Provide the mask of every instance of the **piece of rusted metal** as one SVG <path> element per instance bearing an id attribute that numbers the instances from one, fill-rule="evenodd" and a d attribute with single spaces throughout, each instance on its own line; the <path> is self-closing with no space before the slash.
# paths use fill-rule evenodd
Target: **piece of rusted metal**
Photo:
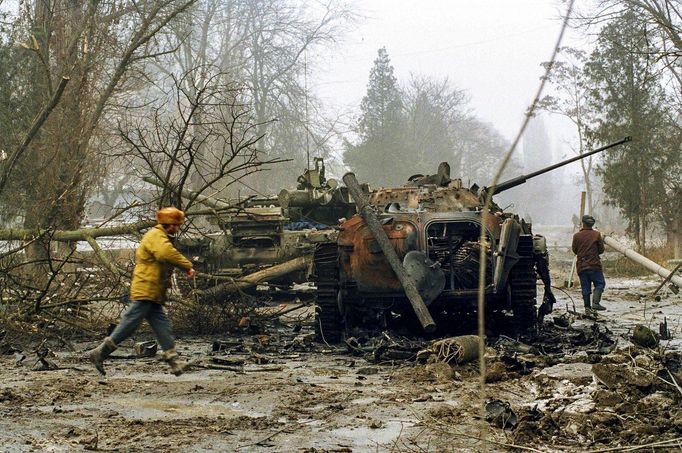
<path id="1" fill-rule="evenodd" d="M 348 278 L 356 282 L 359 289 L 370 292 L 387 291 L 400 291 L 402 286 L 369 227 L 363 218 L 359 216 L 354 216 L 342 224 L 339 232 L 338 243 L 340 248 L 341 266 Z M 408 250 L 408 240 L 416 235 L 415 227 L 411 224 L 405 222 L 388 224 L 381 226 L 400 259 L 404 257 Z"/>

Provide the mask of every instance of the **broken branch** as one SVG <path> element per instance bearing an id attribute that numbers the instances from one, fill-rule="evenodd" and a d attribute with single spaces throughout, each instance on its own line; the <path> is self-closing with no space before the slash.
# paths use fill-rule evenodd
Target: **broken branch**
<path id="1" fill-rule="evenodd" d="M 131 277 L 128 273 L 118 268 L 112 263 L 98 244 L 97 242 L 92 236 L 86 235 L 85 238 L 90 246 L 91 246 L 95 255 L 104 266 L 106 268 L 111 272 L 114 277 Z"/>

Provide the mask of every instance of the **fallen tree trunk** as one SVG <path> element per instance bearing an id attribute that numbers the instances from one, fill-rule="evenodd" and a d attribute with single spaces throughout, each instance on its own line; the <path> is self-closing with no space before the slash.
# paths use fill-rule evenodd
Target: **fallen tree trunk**
<path id="1" fill-rule="evenodd" d="M 608 236 L 604 236 L 604 244 L 619 252 L 631 260 L 643 266 L 654 273 L 655 273 L 664 278 L 669 279 L 673 283 L 680 288 L 682 288 L 682 276 L 672 275 L 671 271 L 651 260 L 633 250 L 627 248 L 620 244 L 612 238 Z"/>
<path id="2" fill-rule="evenodd" d="M 0 241 L 20 240 L 23 241 L 32 240 L 39 237 L 49 237 L 50 240 L 62 242 L 85 241 L 89 238 L 93 238 L 108 236 L 116 236 L 137 233 L 142 230 L 156 225 L 156 221 L 148 220 L 150 221 L 142 221 L 130 224 L 104 228 L 85 228 L 74 230 L 26 229 L 0 229 Z"/>
<path id="3" fill-rule="evenodd" d="M 138 222 L 110 227 L 92 228 L 82 228 L 74 230 L 30 229 L 0 229 L 0 241 L 13 241 L 11 240 L 25 241 L 34 240 L 41 237 L 48 237 L 53 241 L 63 242 L 84 241 L 88 241 L 88 237 L 92 238 L 118 236 L 138 233 L 143 230 L 154 226 L 158 223 L 154 220 L 143 220 Z M 215 210 L 202 210 L 191 208 L 185 212 L 186 216 L 210 215 L 215 213 Z"/>
<path id="4" fill-rule="evenodd" d="M 204 301 L 219 300 L 237 292 L 257 285 L 262 282 L 281 277 L 291 273 L 303 270 L 307 268 L 310 262 L 310 258 L 304 256 L 258 271 L 241 278 L 232 281 L 228 283 L 224 283 L 205 290 L 196 290 L 197 296 Z"/>

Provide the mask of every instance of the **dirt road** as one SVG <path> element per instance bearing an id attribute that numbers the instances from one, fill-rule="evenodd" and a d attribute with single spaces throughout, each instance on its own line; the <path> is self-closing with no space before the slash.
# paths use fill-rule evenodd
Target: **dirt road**
<path id="1" fill-rule="evenodd" d="M 682 393 L 672 377 L 679 367 L 681 297 L 669 294 L 657 303 L 646 297 L 658 282 L 652 279 L 610 279 L 605 303 L 609 309 L 599 322 L 567 316 L 570 327 L 548 325 L 536 351 L 524 351 L 508 340 L 491 344 L 486 355 L 490 372 L 485 397 L 510 406 L 506 414 L 515 416 L 515 429 L 501 429 L 499 420 L 481 420 L 477 363 L 452 366 L 441 363 L 417 364 L 413 361 L 374 362 L 371 356 L 352 354 L 345 348 L 334 349 L 311 343 L 311 325 L 297 331 L 286 324 L 263 335 L 250 335 L 179 339 L 180 354 L 195 364 L 184 376 L 174 378 L 157 358 L 124 358 L 132 355 L 131 342 L 114 353 L 119 357 L 108 362 L 108 377 L 102 378 L 81 357 L 90 344 L 77 344 L 45 357 L 59 369 L 32 372 L 37 355 L 25 351 L 0 357 L 0 452 L 77 450 L 166 451 L 362 452 L 369 451 L 481 451 L 480 433 L 487 437 L 490 451 L 510 451 L 515 444 L 542 451 L 584 450 L 657 442 L 682 436 Z M 656 328 L 665 315 L 675 338 L 657 351 L 634 347 L 627 339 L 634 324 L 643 323 Z M 558 293 L 555 317 L 572 308 L 572 298 L 579 308 L 580 294 L 574 290 Z"/>

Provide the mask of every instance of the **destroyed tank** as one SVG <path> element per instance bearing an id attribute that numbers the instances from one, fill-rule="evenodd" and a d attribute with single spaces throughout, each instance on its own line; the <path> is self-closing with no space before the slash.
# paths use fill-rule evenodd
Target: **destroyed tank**
<path id="1" fill-rule="evenodd" d="M 511 324 L 517 332 L 535 327 L 539 318 L 552 311 L 553 299 L 545 237 L 533 234 L 532 225 L 513 213 L 506 212 L 493 202 L 485 225 L 485 240 L 480 239 L 486 195 L 494 195 L 522 184 L 531 178 L 626 142 L 627 138 L 620 141 L 526 175 L 489 187 L 464 187 L 461 179 L 451 179 L 449 165 L 441 162 L 437 174 L 429 176 L 414 175 L 403 187 L 366 191 L 359 185 L 352 172 L 342 177 L 356 204 L 358 213 L 341 223 L 337 241 L 317 245 L 314 257 L 314 277 L 317 288 L 317 337 L 319 341 L 336 342 L 356 327 L 377 331 L 418 322 L 423 330 L 430 333 L 439 328 L 444 332 L 455 323 L 466 322 L 476 324 L 467 314 L 476 314 L 478 294 L 481 246 L 485 253 L 485 312 L 500 323 Z M 544 285 L 543 303 L 538 311 L 536 305 L 538 276 Z"/>
<path id="2" fill-rule="evenodd" d="M 185 233 L 176 239 L 176 247 L 193 261 L 197 271 L 216 276 L 237 277 L 303 256 L 312 256 L 316 244 L 335 240 L 337 232 L 333 227 L 338 224 L 338 219 L 352 215 L 356 208 L 349 200 L 347 189 L 333 179 L 326 179 L 324 161 L 320 158 L 314 158 L 314 168 L 305 170 L 297 179 L 297 189 L 282 189 L 277 196 L 265 197 L 252 197 L 245 200 L 225 200 L 199 195 L 190 190 L 182 190 L 183 198 L 195 200 L 197 205 L 210 208 L 216 214 L 205 216 L 208 224 L 200 233 Z M 282 278 L 280 283 L 303 282 L 307 280 L 307 271 L 300 271 Z M 149 183 L 162 187 L 162 183 L 152 178 L 143 178 Z M 185 279 L 179 278 L 177 284 L 185 284 Z"/>

